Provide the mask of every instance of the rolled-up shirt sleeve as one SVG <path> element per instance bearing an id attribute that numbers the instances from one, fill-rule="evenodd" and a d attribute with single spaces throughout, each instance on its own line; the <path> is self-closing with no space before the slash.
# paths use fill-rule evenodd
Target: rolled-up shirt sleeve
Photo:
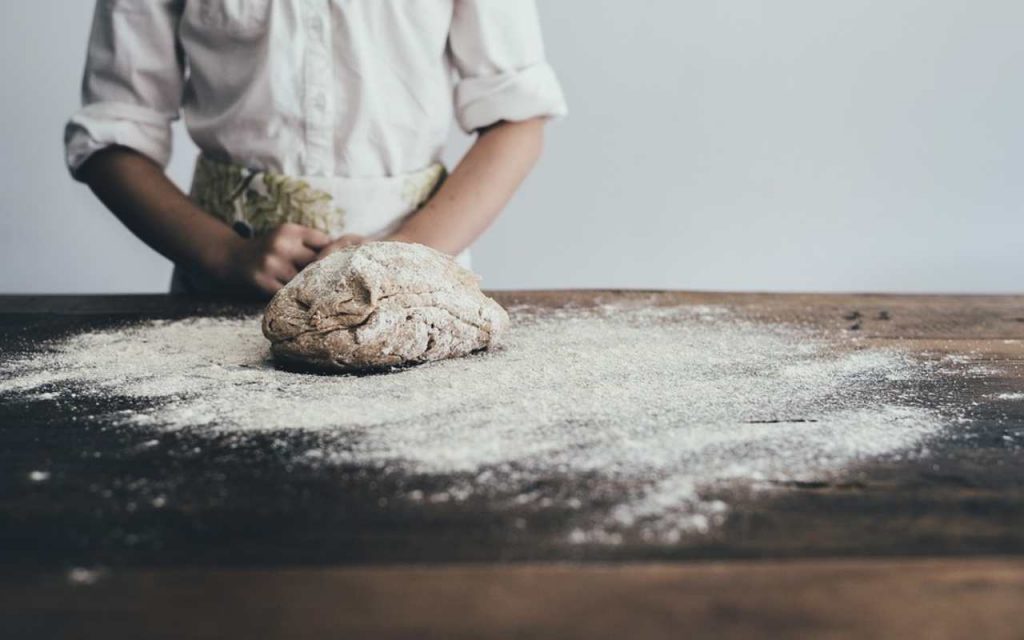
<path id="1" fill-rule="evenodd" d="M 521 121 L 539 117 L 560 117 L 567 113 L 566 101 L 555 73 L 546 60 L 535 0 L 455 0 L 449 43 L 455 67 L 460 77 L 455 89 L 455 107 L 457 120 L 464 131 L 471 132 L 502 121 Z"/>
<path id="2" fill-rule="evenodd" d="M 178 44 L 177 33 L 183 0 L 97 0 L 82 87 L 82 109 L 71 118 L 65 129 L 66 162 L 73 176 L 92 155 L 109 146 L 125 146 L 143 154 L 165 167 L 171 155 L 171 123 L 179 117 L 184 83 L 184 57 Z"/>

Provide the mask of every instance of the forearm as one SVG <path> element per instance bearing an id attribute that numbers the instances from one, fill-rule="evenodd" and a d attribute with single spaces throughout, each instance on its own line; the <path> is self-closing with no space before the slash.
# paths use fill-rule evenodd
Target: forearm
<path id="1" fill-rule="evenodd" d="M 241 240 L 229 227 L 201 210 L 167 177 L 161 167 L 137 152 L 124 148 L 115 147 L 98 153 L 87 161 L 79 174 L 98 197 L 122 222 L 131 231 L 148 245 L 175 263 L 186 265 L 214 273 L 223 269 L 229 245 Z"/>
<path id="2" fill-rule="evenodd" d="M 490 225 L 504 208 L 536 163 L 542 150 L 544 119 L 515 123 L 501 123 L 483 132 L 430 202 L 410 217 L 394 235 L 392 239 L 415 242 L 455 255 L 469 247 Z"/>

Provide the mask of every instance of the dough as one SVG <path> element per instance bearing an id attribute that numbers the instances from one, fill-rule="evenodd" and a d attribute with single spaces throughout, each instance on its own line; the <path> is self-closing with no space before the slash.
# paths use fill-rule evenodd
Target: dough
<path id="1" fill-rule="evenodd" d="M 275 360 L 292 368 L 337 371 L 349 371 L 415 364 L 467 355 L 494 346 L 510 320 L 504 308 L 481 292 L 478 278 L 448 256 L 422 245 L 394 242 L 375 242 L 347 248 L 309 266 L 273 297 L 264 314 L 263 333 L 271 342 Z"/>

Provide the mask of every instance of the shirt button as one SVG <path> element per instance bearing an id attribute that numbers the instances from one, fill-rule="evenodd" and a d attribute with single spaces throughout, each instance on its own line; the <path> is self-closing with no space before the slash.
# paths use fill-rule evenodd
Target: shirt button
<path id="1" fill-rule="evenodd" d="M 320 94 L 315 97 L 313 102 L 315 109 L 321 111 L 325 109 L 326 105 L 326 100 L 324 95 Z"/>

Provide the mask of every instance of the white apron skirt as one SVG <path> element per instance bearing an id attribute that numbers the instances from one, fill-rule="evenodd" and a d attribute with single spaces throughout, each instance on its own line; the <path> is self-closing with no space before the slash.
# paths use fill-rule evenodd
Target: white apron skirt
<path id="1" fill-rule="evenodd" d="M 247 169 L 237 165 L 220 163 L 201 155 L 197 162 L 190 196 L 200 208 L 226 223 L 244 237 L 263 235 L 288 222 L 315 228 L 334 238 L 347 234 L 357 234 L 371 238 L 382 237 L 396 230 L 406 218 L 429 200 L 444 181 L 447 174 L 442 164 L 435 164 L 415 173 L 391 177 L 369 178 L 326 177 L 320 176 L 296 177 Z M 172 293 L 191 294 L 230 294 L 225 288 L 205 275 L 177 266 L 174 272 L 171 288 Z M 455 259 L 469 269 L 470 258 L 467 250 Z"/>

